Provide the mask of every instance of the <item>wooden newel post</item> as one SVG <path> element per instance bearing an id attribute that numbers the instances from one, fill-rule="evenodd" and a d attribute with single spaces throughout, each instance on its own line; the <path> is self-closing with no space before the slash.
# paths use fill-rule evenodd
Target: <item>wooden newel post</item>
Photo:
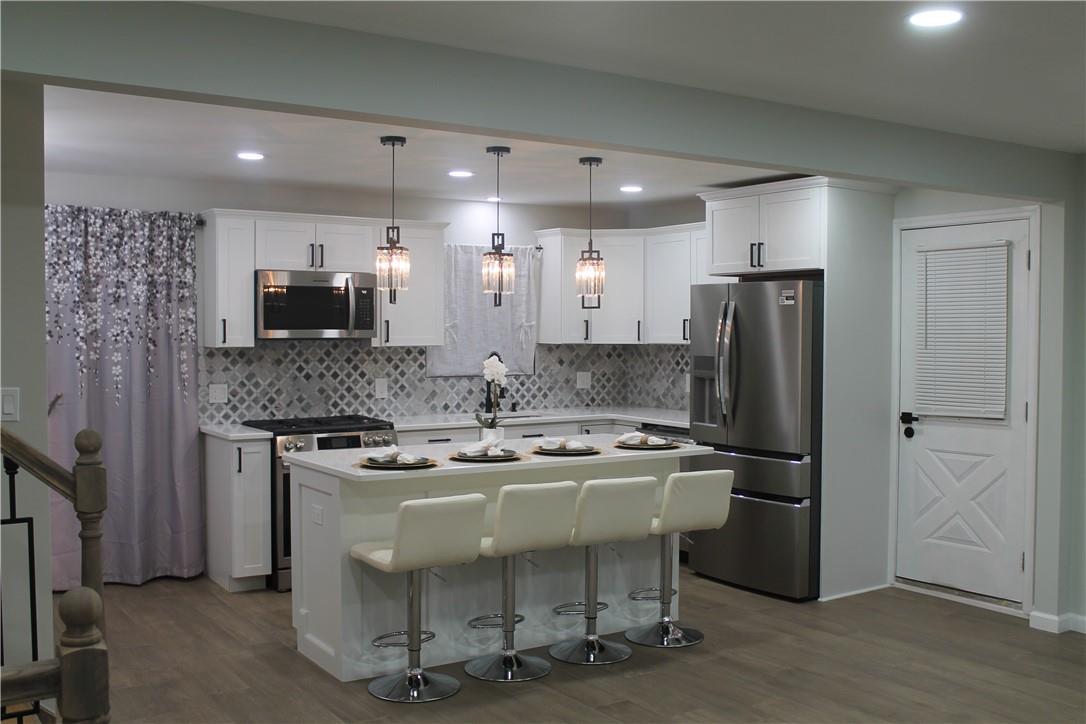
<path id="1" fill-rule="evenodd" d="M 65 627 L 58 646 L 58 656 L 60 667 L 60 694 L 58 698 L 59 713 L 63 722 L 108 722 L 110 718 L 108 657 L 106 646 L 97 624 L 102 615 L 103 607 L 101 599 L 95 591 L 85 586 L 67 591 L 61 598 L 58 607 L 60 617 Z"/>
<path id="2" fill-rule="evenodd" d="M 103 594 L 101 541 L 103 513 L 107 504 L 107 485 L 106 470 L 102 463 L 101 454 L 102 440 L 98 433 L 90 429 L 85 429 L 76 434 L 74 444 L 79 454 L 73 468 L 76 492 L 74 506 L 81 525 L 79 536 L 82 544 L 81 569 L 82 585 L 94 590 L 100 598 Z M 99 619 L 98 624 L 104 634 L 105 628 L 104 619 Z"/>

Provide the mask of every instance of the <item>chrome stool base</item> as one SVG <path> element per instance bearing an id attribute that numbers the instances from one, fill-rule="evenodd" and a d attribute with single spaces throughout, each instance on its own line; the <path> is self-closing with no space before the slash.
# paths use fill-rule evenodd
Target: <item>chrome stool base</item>
<path id="1" fill-rule="evenodd" d="M 699 630 L 688 628 L 683 628 L 670 621 L 661 621 L 625 631 L 625 638 L 632 643 L 644 646 L 663 648 L 679 648 L 699 644 L 704 640 L 704 636 Z"/>
<path id="2" fill-rule="evenodd" d="M 560 642 L 551 646 L 548 651 L 550 656 L 566 663 L 582 665 L 600 665 L 621 662 L 631 657 L 632 651 L 629 647 L 621 643 L 604 640 L 594 636 L 585 636 L 578 638 Z"/>
<path id="3" fill-rule="evenodd" d="M 379 677 L 370 682 L 368 689 L 373 696 L 386 701 L 401 703 L 422 703 L 444 699 L 456 694 L 461 688 L 460 682 L 453 677 L 443 674 L 426 672 L 421 669 Z"/>
<path id="4" fill-rule="evenodd" d="M 541 678 L 551 672 L 551 664 L 542 658 L 520 654 L 514 651 L 509 653 L 501 653 L 486 655 L 469 661 L 464 668 L 465 672 L 470 676 L 477 679 L 494 682 L 521 682 Z"/>

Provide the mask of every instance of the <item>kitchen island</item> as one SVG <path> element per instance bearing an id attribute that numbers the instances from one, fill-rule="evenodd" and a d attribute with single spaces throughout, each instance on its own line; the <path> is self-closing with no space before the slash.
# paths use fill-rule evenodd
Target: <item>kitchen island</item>
<path id="1" fill-rule="evenodd" d="M 398 506 L 403 500 L 478 492 L 488 497 L 487 526 L 491 525 L 498 491 L 502 485 L 652 475 L 663 485 L 668 475 L 679 470 L 679 458 L 711 453 L 712 449 L 688 444 L 672 450 L 631 451 L 614 448 L 611 433 L 576 437 L 603 450 L 599 455 L 580 457 L 538 456 L 530 452 L 536 440 L 511 440 L 504 446 L 522 453 L 520 461 L 504 463 L 461 463 L 448 460 L 463 444 L 408 445 L 400 449 L 439 461 L 437 468 L 408 471 L 380 471 L 357 467 L 358 460 L 375 450 L 330 450 L 284 454 L 284 461 L 291 465 L 291 528 L 293 577 L 292 612 L 298 651 L 344 682 L 402 670 L 404 650 L 372 647 L 370 640 L 383 633 L 405 629 L 405 577 L 377 571 L 352 560 L 348 552 L 355 543 L 392 538 Z M 481 558 L 472 564 L 434 569 L 425 579 L 423 628 L 435 631 L 437 637 L 423 647 L 423 664 L 430 666 L 469 659 L 500 648 L 500 629 L 469 629 L 468 619 L 500 609 L 500 561 Z M 577 634 L 584 628 L 581 617 L 553 615 L 553 605 L 584 599 L 584 549 L 566 548 L 523 555 L 517 573 L 517 611 L 526 617 L 517 628 L 517 646 L 524 649 L 550 644 Z M 652 539 L 601 547 L 599 570 L 599 598 L 611 606 L 599 616 L 599 632 L 604 635 L 654 621 L 659 612 L 656 602 L 628 600 L 628 592 L 654 583 L 658 575 L 658 544 Z M 674 599 L 673 610 L 677 617 L 681 594 Z"/>

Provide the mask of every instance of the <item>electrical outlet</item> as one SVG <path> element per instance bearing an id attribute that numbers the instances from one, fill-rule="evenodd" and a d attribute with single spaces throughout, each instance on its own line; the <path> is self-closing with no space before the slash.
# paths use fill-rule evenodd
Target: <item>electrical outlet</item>
<path id="1" fill-rule="evenodd" d="M 591 372 L 585 371 L 578 371 L 576 374 L 576 385 L 577 389 L 589 389 L 591 386 Z"/>
<path id="2" fill-rule="evenodd" d="M 388 397 L 388 378 L 375 378 L 374 383 L 374 394 L 377 399 L 384 399 Z"/>
<path id="3" fill-rule="evenodd" d="M 224 383 L 214 383 L 208 385 L 209 399 L 209 403 L 224 403 L 228 402 L 228 385 Z"/>

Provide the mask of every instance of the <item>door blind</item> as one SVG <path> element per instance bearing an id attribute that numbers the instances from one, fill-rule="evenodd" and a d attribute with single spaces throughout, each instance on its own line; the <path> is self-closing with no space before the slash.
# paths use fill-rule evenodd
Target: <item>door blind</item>
<path id="1" fill-rule="evenodd" d="M 1007 407 L 1009 242 L 1001 240 L 983 246 L 918 250 L 917 269 L 917 315 L 915 373 L 915 408 L 920 414 L 991 419 L 1004 419 Z"/>

